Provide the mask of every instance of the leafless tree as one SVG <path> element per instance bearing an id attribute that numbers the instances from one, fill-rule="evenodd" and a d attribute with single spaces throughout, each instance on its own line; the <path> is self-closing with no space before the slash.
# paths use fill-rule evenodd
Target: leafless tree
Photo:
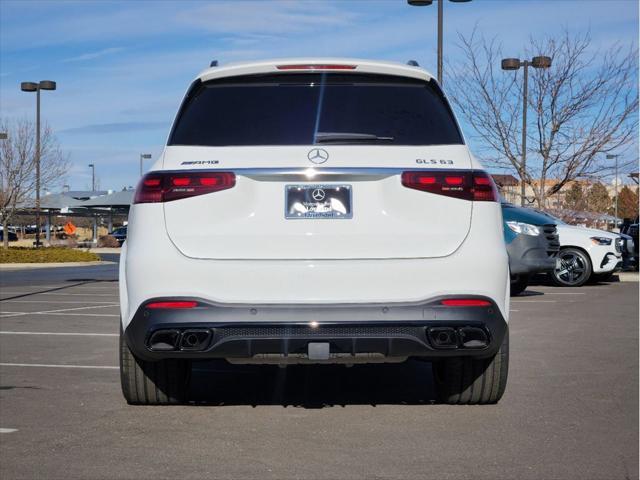
<path id="1" fill-rule="evenodd" d="M 465 60 L 450 67 L 453 78 L 447 82 L 448 90 L 457 109 L 473 128 L 480 145 L 477 153 L 490 166 L 512 169 L 532 189 L 538 207 L 544 207 L 547 196 L 558 192 L 573 180 L 581 178 L 599 178 L 612 173 L 613 165 L 606 161 L 606 152 L 620 153 L 637 139 L 638 120 L 637 49 L 616 45 L 605 51 L 594 51 L 589 33 L 573 36 L 566 29 L 561 35 L 540 40 L 532 39 L 521 58 L 543 55 L 552 57 L 552 67 L 547 69 L 529 68 L 530 79 L 526 169 L 522 164 L 522 70 L 515 72 L 501 71 L 500 60 L 506 56 L 517 56 L 512 46 L 508 55 L 503 55 L 502 45 L 495 40 L 488 40 L 474 32 L 468 37 L 460 35 L 460 46 Z M 618 168 L 625 168 L 625 163 L 621 162 Z"/>
<path id="2" fill-rule="evenodd" d="M 3 240 L 4 247 L 8 249 L 8 226 L 15 214 L 17 209 L 35 196 L 35 124 L 31 121 L 23 119 L 10 121 L 0 120 L 0 131 L 7 132 L 9 138 L 0 140 L 0 214 L 4 231 Z M 63 153 L 49 125 L 44 125 L 41 131 L 41 189 L 44 190 L 58 183 L 63 183 L 63 177 L 69 169 L 69 163 L 67 158 Z"/>

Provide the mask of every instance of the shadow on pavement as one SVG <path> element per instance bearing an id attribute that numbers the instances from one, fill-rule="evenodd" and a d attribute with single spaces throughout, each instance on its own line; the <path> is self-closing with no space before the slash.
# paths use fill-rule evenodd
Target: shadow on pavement
<path id="1" fill-rule="evenodd" d="M 247 366 L 231 365 L 224 361 L 194 362 L 193 367 L 189 400 L 193 405 L 228 406 L 248 405 L 255 406 L 276 405 L 315 409 L 351 405 L 415 405 L 435 403 L 436 397 L 430 363 L 413 360 L 398 364 L 358 365 L 348 368 L 342 365 L 302 366 L 291 366 L 284 368 L 273 366 Z"/>

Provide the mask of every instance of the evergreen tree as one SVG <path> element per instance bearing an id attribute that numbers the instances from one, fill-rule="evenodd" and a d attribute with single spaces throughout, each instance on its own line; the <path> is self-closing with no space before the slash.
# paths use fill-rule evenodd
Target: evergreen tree
<path id="1" fill-rule="evenodd" d="M 588 190 L 587 199 L 587 207 L 589 211 L 597 213 L 608 213 L 612 204 L 611 199 L 605 186 L 602 183 L 598 182 L 590 186 L 592 187 Z"/>

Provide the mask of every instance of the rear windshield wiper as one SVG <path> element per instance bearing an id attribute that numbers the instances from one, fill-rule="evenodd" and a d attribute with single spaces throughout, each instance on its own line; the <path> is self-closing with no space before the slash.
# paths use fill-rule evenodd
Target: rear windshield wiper
<path id="1" fill-rule="evenodd" d="M 380 142 L 392 142 L 395 138 L 391 136 L 379 136 L 374 134 L 362 133 L 336 132 L 318 132 L 315 136 L 315 143 L 348 143 L 361 142 L 365 143 Z"/>

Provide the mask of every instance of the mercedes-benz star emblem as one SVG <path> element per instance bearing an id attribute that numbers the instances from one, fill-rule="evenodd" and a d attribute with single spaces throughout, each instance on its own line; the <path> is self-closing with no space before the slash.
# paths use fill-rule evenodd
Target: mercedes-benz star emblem
<path id="1" fill-rule="evenodd" d="M 313 163 L 317 164 L 321 164 L 327 161 L 329 157 L 329 155 L 327 151 L 323 149 L 319 148 L 314 148 L 308 152 L 307 158 Z"/>
<path id="2" fill-rule="evenodd" d="M 317 201 L 322 201 L 325 199 L 326 195 L 324 190 L 319 188 L 313 190 L 312 195 L 313 199 Z"/>

